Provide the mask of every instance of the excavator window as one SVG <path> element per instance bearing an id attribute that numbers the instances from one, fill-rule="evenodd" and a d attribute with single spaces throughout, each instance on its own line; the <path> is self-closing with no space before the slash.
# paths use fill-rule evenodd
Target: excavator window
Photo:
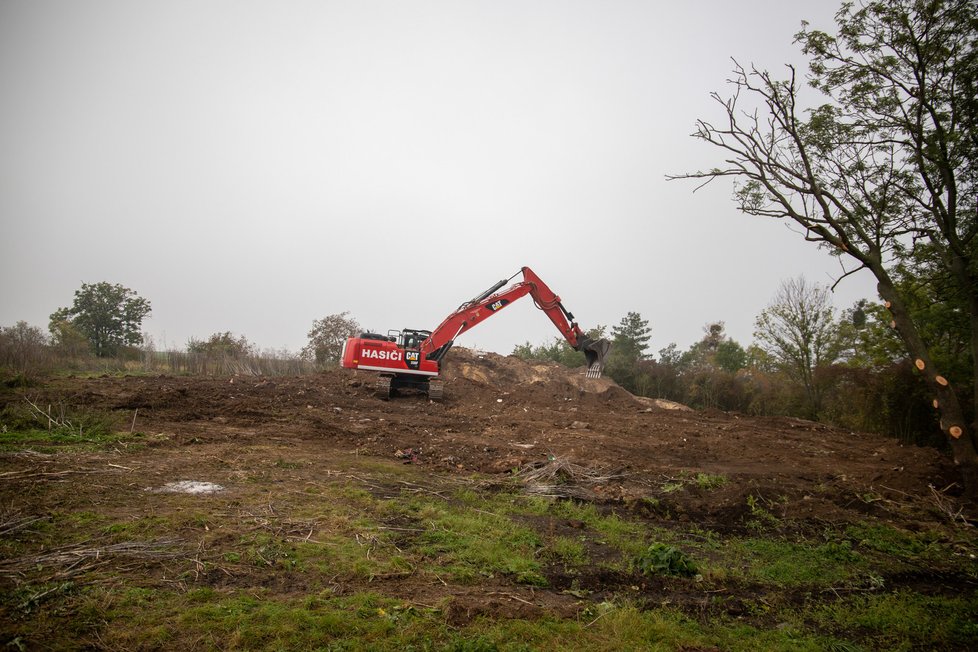
<path id="1" fill-rule="evenodd" d="M 427 337 L 431 335 L 430 331 L 420 330 L 405 330 L 401 332 L 400 341 L 400 346 L 406 349 L 418 349 Z"/>

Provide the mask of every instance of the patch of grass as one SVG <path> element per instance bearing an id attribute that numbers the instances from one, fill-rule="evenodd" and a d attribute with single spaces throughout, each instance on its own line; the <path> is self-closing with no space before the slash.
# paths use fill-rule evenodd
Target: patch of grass
<path id="1" fill-rule="evenodd" d="M 0 414 L 0 433 L 11 436 L 4 443 L 15 443 L 15 435 L 19 433 L 21 438 L 27 436 L 41 440 L 46 439 L 54 443 L 76 443 L 81 442 L 100 443 L 107 438 L 112 437 L 117 427 L 117 415 L 92 409 L 71 407 L 63 403 L 51 403 L 25 398 L 24 403 L 7 405 Z"/>
<path id="2" fill-rule="evenodd" d="M 694 481 L 697 487 L 703 490 L 712 490 L 726 485 L 728 481 L 727 477 L 721 474 L 717 474 L 697 473 L 694 479 Z"/>
<path id="3" fill-rule="evenodd" d="M 428 505 L 415 503 L 411 508 L 425 526 L 425 531 L 420 535 L 417 550 L 447 570 L 458 582 L 471 583 L 482 577 L 500 574 L 512 577 L 519 583 L 540 586 L 547 585 L 541 573 L 541 566 L 534 553 L 542 544 L 540 537 L 528 527 L 515 525 L 509 518 L 487 512 L 449 506 Z"/>
<path id="4" fill-rule="evenodd" d="M 165 530 L 168 523 L 167 519 L 156 517 L 146 517 L 127 521 L 117 522 L 107 526 L 102 529 L 103 533 L 115 541 L 120 541 L 129 540 L 135 538 L 144 538 L 149 534 L 154 535 L 161 530 Z"/>
<path id="5" fill-rule="evenodd" d="M 851 549 L 847 542 L 841 543 L 830 542 L 820 545 L 814 545 L 806 542 L 753 538 L 730 543 L 729 547 L 733 555 L 746 565 L 745 577 L 783 587 L 796 587 L 800 586 L 831 587 L 861 585 L 869 576 L 869 568 L 863 557 Z"/>
<path id="6" fill-rule="evenodd" d="M 295 554 L 295 547 L 282 539 L 262 532 L 241 539 L 239 543 L 244 549 L 244 558 L 253 565 L 261 567 L 274 567 L 284 570 L 294 570 L 298 563 Z"/>
<path id="7" fill-rule="evenodd" d="M 568 567 L 579 567 L 583 566 L 589 562 L 589 557 L 586 545 L 578 538 L 574 538 L 562 536 L 555 536 L 545 549 L 544 555 L 549 558 Z"/>
<path id="8" fill-rule="evenodd" d="M 73 450 L 77 451 L 94 450 L 117 444 L 135 442 L 141 437 L 141 433 L 115 432 L 98 432 L 86 431 L 82 432 L 52 431 L 36 429 L 24 430 L 10 430 L 4 431 L 0 430 L 0 451 L 10 452 L 23 450 L 28 448 L 37 452 L 52 453 Z"/>
<path id="9" fill-rule="evenodd" d="M 917 573 L 923 571 L 942 573 L 960 573 L 973 579 L 978 579 L 978 543 L 972 530 L 953 529 L 946 531 L 935 530 L 912 532 L 886 524 L 864 522 L 847 526 L 844 532 L 837 535 L 839 539 L 852 545 L 853 549 L 872 561 L 882 574 Z"/>
<path id="10" fill-rule="evenodd" d="M 848 526 L 845 530 L 845 535 L 859 546 L 878 552 L 900 558 L 911 559 L 920 555 L 936 544 L 933 540 L 927 540 L 927 535 L 913 533 L 883 524 L 861 523 Z"/>
<path id="11" fill-rule="evenodd" d="M 563 501 L 552 504 L 550 513 L 554 516 L 583 522 L 586 527 L 599 533 L 603 541 L 621 551 L 626 558 L 631 558 L 640 554 L 647 545 L 647 530 L 642 524 L 626 520 L 615 513 L 605 515 L 601 514 L 594 504 L 569 501 Z"/>
<path id="12" fill-rule="evenodd" d="M 874 648 L 892 650 L 927 649 L 978 649 L 978 596 L 974 591 L 962 593 L 959 597 L 931 596 L 903 590 L 897 592 L 854 595 L 816 607 L 811 614 L 819 626 L 827 629 L 864 631 Z"/>

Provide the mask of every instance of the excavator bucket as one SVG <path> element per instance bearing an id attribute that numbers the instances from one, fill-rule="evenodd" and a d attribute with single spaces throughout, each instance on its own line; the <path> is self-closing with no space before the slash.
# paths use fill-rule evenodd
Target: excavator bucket
<path id="1" fill-rule="evenodd" d="M 579 350 L 583 351 L 585 355 L 587 363 L 586 378 L 600 378 L 602 372 L 604 359 L 611 347 L 611 342 L 606 339 L 602 338 L 594 340 L 585 338 L 581 345 Z"/>

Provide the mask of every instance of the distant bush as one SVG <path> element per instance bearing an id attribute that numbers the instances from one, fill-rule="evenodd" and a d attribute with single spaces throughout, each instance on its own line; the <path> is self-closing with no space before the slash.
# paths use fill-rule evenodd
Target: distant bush
<path id="1" fill-rule="evenodd" d="M 39 328 L 29 325 L 24 321 L 19 321 L 12 327 L 0 327 L 0 367 L 6 368 L 25 381 L 51 368 L 53 362 L 47 336 Z"/>

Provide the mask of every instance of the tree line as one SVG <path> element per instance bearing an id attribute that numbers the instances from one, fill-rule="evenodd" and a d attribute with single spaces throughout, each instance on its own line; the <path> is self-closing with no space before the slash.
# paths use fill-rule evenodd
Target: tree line
<path id="1" fill-rule="evenodd" d="M 228 331 L 216 332 L 205 338 L 190 337 L 183 350 L 156 351 L 151 340 L 142 330 L 142 322 L 151 312 L 151 303 L 133 290 L 118 284 L 100 282 L 82 285 L 75 293 L 72 304 L 54 311 L 49 318 L 48 333 L 23 321 L 0 329 L 0 372 L 12 373 L 14 377 L 6 379 L 7 383 L 30 382 L 37 375 L 56 370 L 76 369 L 168 371 L 178 373 L 216 374 L 240 373 L 261 374 L 306 373 L 337 360 L 346 338 L 359 332 L 361 326 L 345 312 L 314 320 L 306 346 L 294 353 L 284 350 L 262 350 L 245 336 Z"/>
<path id="2" fill-rule="evenodd" d="M 757 416 L 787 416 L 815 420 L 849 429 L 893 435 L 908 443 L 942 445 L 939 420 L 927 396 L 926 384 L 890 324 L 884 305 L 862 300 L 838 313 L 832 305 L 830 288 L 798 278 L 783 281 L 768 306 L 755 317 L 753 342 L 745 346 L 727 335 L 723 320 L 705 324 L 700 338 L 683 351 L 674 342 L 651 353 L 652 328 L 639 312 L 629 312 L 608 333 L 605 327 L 595 328 L 590 335 L 610 338 L 613 344 L 603 372 L 635 395 L 675 401 L 697 409 L 715 409 Z M 941 340 L 940 356 L 953 371 L 953 381 L 963 386 L 973 382 L 968 372 L 966 333 L 942 311 L 934 308 L 926 317 L 928 330 Z M 548 344 L 534 346 L 527 342 L 514 348 L 513 354 L 525 359 L 552 360 L 571 367 L 585 364 L 584 357 L 558 337 Z"/>

